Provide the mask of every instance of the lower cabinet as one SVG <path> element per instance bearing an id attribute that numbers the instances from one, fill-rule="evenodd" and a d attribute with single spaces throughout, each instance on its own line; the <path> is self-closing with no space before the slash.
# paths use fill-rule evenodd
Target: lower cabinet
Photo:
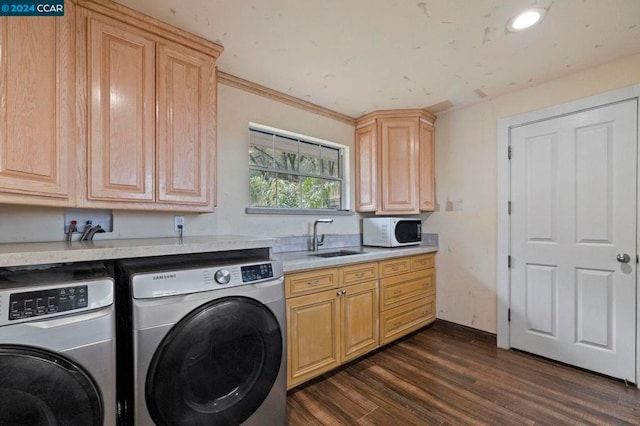
<path id="1" fill-rule="evenodd" d="M 291 388 L 324 373 L 428 324 L 435 321 L 435 282 L 434 253 L 396 258 L 385 261 L 354 264 L 338 268 L 318 269 L 286 274 L 285 280 L 287 315 L 287 336 L 288 356 L 287 387 Z"/>
<path id="2" fill-rule="evenodd" d="M 380 296 L 380 345 L 385 344 L 435 321 L 435 283 L 434 254 L 429 254 L 410 257 L 403 263 L 396 259 L 381 262 Z"/>
<path id="3" fill-rule="evenodd" d="M 424 297 L 403 305 L 381 312 L 380 337 L 380 343 L 385 344 L 397 339 L 434 321 L 435 319 L 435 295 Z"/>
<path id="4" fill-rule="evenodd" d="M 343 288 L 340 303 L 342 342 L 340 346 L 341 352 L 340 358 L 343 363 L 358 357 L 378 347 L 378 325 L 379 321 L 378 302 L 378 284 L 375 280 L 360 284 L 356 284 Z"/>
<path id="5" fill-rule="evenodd" d="M 336 290 L 331 290 L 306 296 L 302 296 L 287 300 L 287 340 L 288 344 L 287 383 L 289 388 L 334 368 L 340 365 L 340 339 L 341 331 L 340 320 L 339 297 Z"/>
<path id="6" fill-rule="evenodd" d="M 287 310 L 288 371 L 287 377 L 288 388 L 298 385 L 378 347 L 379 330 L 378 325 L 379 312 L 377 270 L 377 263 L 370 263 L 345 267 L 303 272 L 284 276 L 287 295 L 300 291 L 301 283 L 310 283 L 307 292 L 314 292 L 313 283 L 326 283 L 326 277 L 341 276 L 340 280 L 334 289 L 288 298 L 286 302 Z"/>

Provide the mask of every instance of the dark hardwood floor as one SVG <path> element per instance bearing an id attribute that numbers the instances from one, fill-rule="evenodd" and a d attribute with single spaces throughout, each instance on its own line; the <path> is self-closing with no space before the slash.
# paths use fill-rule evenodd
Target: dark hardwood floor
<path id="1" fill-rule="evenodd" d="M 290 425 L 428 425 L 432 424 L 543 425 L 587 424 L 608 425 L 640 425 L 640 391 L 633 385 L 627 386 L 622 382 L 523 353 L 498 349 L 494 335 L 438 320 L 432 326 L 357 361 L 291 391 L 288 397 L 288 415 Z"/>

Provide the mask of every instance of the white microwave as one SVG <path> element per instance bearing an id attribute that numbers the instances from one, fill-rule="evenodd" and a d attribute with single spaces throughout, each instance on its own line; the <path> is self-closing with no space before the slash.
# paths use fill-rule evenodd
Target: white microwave
<path id="1" fill-rule="evenodd" d="M 391 247 L 396 247 L 412 245 L 417 245 L 421 243 L 422 230 L 421 229 L 421 219 L 417 218 L 385 217 L 377 217 L 373 218 L 363 218 L 363 245 L 368 246 Z"/>

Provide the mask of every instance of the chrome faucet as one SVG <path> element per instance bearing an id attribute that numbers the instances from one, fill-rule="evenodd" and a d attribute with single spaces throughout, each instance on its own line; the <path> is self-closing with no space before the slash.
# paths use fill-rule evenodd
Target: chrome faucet
<path id="1" fill-rule="evenodd" d="M 323 245 L 325 236 L 323 233 L 320 239 L 318 239 L 317 231 L 317 227 L 318 223 L 332 223 L 334 219 L 316 219 L 314 223 L 313 230 L 313 251 L 318 251 L 318 247 Z"/>

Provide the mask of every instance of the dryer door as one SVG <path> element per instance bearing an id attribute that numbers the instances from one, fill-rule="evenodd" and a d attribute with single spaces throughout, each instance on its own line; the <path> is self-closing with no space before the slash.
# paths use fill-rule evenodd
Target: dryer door
<path id="1" fill-rule="evenodd" d="M 0 425 L 20 425 L 47 426 L 52 425 L 85 426 L 90 425 L 99 426 L 103 425 L 103 409 L 100 393 L 93 381 L 83 369 L 70 360 L 61 355 L 28 346 L 0 345 Z"/>
<path id="2" fill-rule="evenodd" d="M 157 425 L 181 424 L 186 425 L 240 424 L 258 409 L 269 393 L 277 377 L 283 353 L 281 330 L 273 313 L 264 305 L 252 299 L 241 297 L 228 297 L 212 301 L 194 310 L 173 327 L 161 343 L 152 360 L 147 376 L 145 397 L 150 416 Z"/>

